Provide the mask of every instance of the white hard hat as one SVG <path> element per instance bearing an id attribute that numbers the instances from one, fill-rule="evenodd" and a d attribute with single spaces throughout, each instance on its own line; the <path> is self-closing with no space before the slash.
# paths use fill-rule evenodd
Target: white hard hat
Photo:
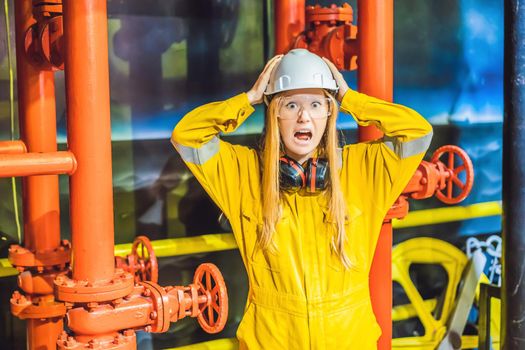
<path id="1" fill-rule="evenodd" d="M 320 88 L 336 92 L 338 88 L 330 69 L 324 60 L 317 55 L 305 49 L 293 49 L 283 56 L 277 67 L 273 70 L 266 90 L 264 95 L 272 95 L 280 92 L 297 89 L 310 88 Z"/>

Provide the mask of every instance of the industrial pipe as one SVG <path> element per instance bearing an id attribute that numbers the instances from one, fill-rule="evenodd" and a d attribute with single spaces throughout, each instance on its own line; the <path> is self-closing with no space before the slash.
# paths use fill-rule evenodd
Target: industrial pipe
<path id="1" fill-rule="evenodd" d="M 504 2 L 505 9 L 504 64 L 504 107 L 503 140 L 503 226 L 502 234 L 503 244 L 502 263 L 503 267 L 502 304 L 502 320 L 501 333 L 502 349 L 511 350 L 525 349 L 525 282 L 523 278 L 525 269 L 525 217 L 524 213 L 525 205 L 525 156 L 525 133 L 523 127 L 525 123 L 525 82 L 523 78 L 525 71 L 525 3 L 517 0 L 509 0 Z"/>
<path id="2" fill-rule="evenodd" d="M 38 153 L 10 154 L 0 154 L 0 178 L 7 177 L 11 177 L 43 175 L 73 174 L 77 168 L 77 164 L 74 156 L 71 152 L 65 151 L 59 151 L 61 152 Z"/>
<path id="3" fill-rule="evenodd" d="M 91 283 L 111 280 L 114 274 L 114 239 L 112 169 L 110 115 L 107 19 L 106 0 L 66 0 L 63 4 L 65 45 L 66 49 L 65 56 L 66 97 L 68 116 L 68 144 L 79 164 L 77 171 L 70 177 L 70 207 L 73 254 L 75 258 L 73 264 L 73 279 L 86 281 Z"/>
<path id="4" fill-rule="evenodd" d="M 28 28 L 35 23 L 32 13 L 32 0 L 15 1 L 15 17 L 18 102 L 21 137 L 29 152 L 57 152 L 56 135 L 56 123 L 55 92 L 53 72 L 49 71 L 43 71 L 33 65 L 29 56 L 25 54 L 25 34 Z M 53 175 L 23 178 L 24 226 L 24 243 L 27 248 L 34 250 L 51 250 L 58 246 L 60 241 L 59 202 L 58 176 Z"/>
<path id="5" fill-rule="evenodd" d="M 19 153 L 31 152 L 36 153 L 51 153 L 57 151 L 56 136 L 56 115 L 54 77 L 52 71 L 43 71 L 33 64 L 30 57 L 25 50 L 25 40 L 28 29 L 36 22 L 32 15 L 32 0 L 20 0 L 14 2 L 16 49 L 18 105 L 18 110 L 21 140 L 24 147 L 16 142 L 10 146 L 15 146 Z M 36 256 L 42 254 L 47 255 L 60 247 L 60 230 L 59 187 L 57 175 L 46 175 L 23 178 L 22 183 L 23 208 L 24 246 L 30 254 L 19 255 L 15 253 L 10 254 L 9 258 L 14 265 L 21 261 L 25 261 L 28 255 L 32 254 Z M 62 315 L 65 310 L 61 311 L 61 315 L 47 312 L 50 304 L 54 304 L 54 298 L 52 293 L 35 299 L 32 308 L 37 312 L 27 318 L 27 346 L 31 349 L 52 349 L 63 327 Z M 35 269 L 37 276 L 43 268 L 34 266 L 19 266 L 20 269 Z"/>
<path id="6" fill-rule="evenodd" d="M 359 27 L 358 36 L 358 91 L 391 102 L 393 98 L 393 0 L 358 0 L 358 23 Z M 392 237 L 392 228 L 391 220 L 385 220 L 378 240 L 370 274 L 370 289 L 373 309 L 377 320 L 382 330 L 382 334 L 378 342 L 378 350 L 384 350 L 391 349 L 392 327 L 391 315 L 392 305 L 391 259 Z M 380 138 L 384 135 L 374 126 L 358 128 L 359 141 L 367 141 Z"/>
<path id="7" fill-rule="evenodd" d="M 274 14 L 275 38 L 275 54 L 283 54 L 290 50 L 295 40 L 305 29 L 305 0 L 275 0 L 274 7 L 275 5 Z"/>
<path id="8" fill-rule="evenodd" d="M 393 0 L 358 0 L 358 21 L 359 25 L 358 40 L 358 90 L 363 93 L 391 102 L 393 99 Z M 359 141 L 367 141 L 380 138 L 384 135 L 374 126 L 359 127 L 358 131 L 359 135 Z"/>
<path id="9" fill-rule="evenodd" d="M 0 155 L 5 154 L 17 154 L 26 153 L 27 149 L 24 142 L 19 140 L 15 140 L 13 141 L 0 141 Z"/>
<path id="10" fill-rule="evenodd" d="M 72 306 L 67 312 L 68 328 L 75 334 L 71 337 L 64 331 L 57 343 L 59 349 L 82 349 L 86 348 L 130 350 L 136 348 L 134 330 L 140 329 L 150 332 L 159 333 L 168 331 L 171 322 L 176 322 L 185 317 L 193 317 L 197 319 L 202 329 L 209 333 L 216 333 L 221 331 L 226 324 L 228 313 L 228 302 L 226 285 L 220 272 L 215 265 L 205 263 L 198 266 L 193 279 L 193 283 L 188 286 L 171 286 L 163 287 L 151 281 L 138 282 L 124 298 L 117 298 L 109 302 L 101 303 L 91 301 Z M 66 276 L 57 276 L 54 284 L 67 285 L 70 281 Z M 23 313 L 25 300 L 18 299 L 17 311 Z"/>

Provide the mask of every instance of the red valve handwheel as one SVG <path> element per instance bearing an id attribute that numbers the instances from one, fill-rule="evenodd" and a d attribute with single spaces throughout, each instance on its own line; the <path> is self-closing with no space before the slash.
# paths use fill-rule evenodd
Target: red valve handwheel
<path id="1" fill-rule="evenodd" d="M 202 329 L 209 333 L 218 333 L 223 329 L 226 323 L 228 314 L 228 301 L 226 285 L 222 276 L 218 268 L 214 264 L 208 263 L 200 264 L 195 272 L 194 277 L 194 284 L 198 286 L 198 294 L 207 296 L 207 301 L 199 306 L 200 312 L 197 318 Z"/>
<path id="2" fill-rule="evenodd" d="M 133 243 L 130 256 L 128 256 L 128 260 L 133 267 L 134 274 L 136 283 L 147 281 L 157 283 L 158 279 L 158 266 L 157 259 L 150 241 L 146 236 L 137 236 Z M 134 259 L 132 262 L 130 258 Z"/>
<path id="3" fill-rule="evenodd" d="M 431 160 L 432 163 L 438 163 L 443 155 L 448 153 L 448 163 L 446 164 L 442 163 L 449 174 L 449 177 L 444 180 L 446 185 L 443 190 L 439 189 L 436 192 L 436 197 L 441 201 L 447 204 L 457 204 L 466 198 L 472 189 L 474 178 L 474 171 L 472 162 L 464 150 L 457 146 L 451 145 L 446 145 L 437 149 L 434 153 Z M 463 173 L 465 171 L 465 182 L 462 182 L 459 178 L 459 174 Z M 461 165 L 454 167 L 456 157 L 462 161 Z M 460 191 L 458 195 L 454 196 L 453 193 L 454 186 L 456 186 Z"/>

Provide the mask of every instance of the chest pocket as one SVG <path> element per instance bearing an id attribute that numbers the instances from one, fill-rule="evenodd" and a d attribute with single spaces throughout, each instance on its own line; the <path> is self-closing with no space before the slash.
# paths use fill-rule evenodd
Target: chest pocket
<path id="1" fill-rule="evenodd" d="M 366 256 L 365 257 L 368 245 L 364 244 L 366 239 L 366 230 L 364 222 L 364 216 L 362 210 L 358 207 L 354 205 L 348 205 L 347 209 L 349 214 L 345 220 L 345 225 L 346 241 L 344 245 L 344 250 L 352 265 L 351 271 L 358 272 L 365 268 Z M 327 265 L 333 270 L 337 272 L 345 272 L 346 270 L 338 255 L 337 255 L 332 246 L 332 234 L 327 234 L 327 243 L 330 247 L 330 252 L 327 257 Z M 335 223 L 330 218 L 329 212 L 327 207 L 323 207 L 324 217 L 324 222 L 328 225 L 332 225 Z"/>
<path id="2" fill-rule="evenodd" d="M 277 249 L 261 249 L 258 244 L 258 238 L 262 233 L 262 215 L 260 215 L 250 208 L 245 208 L 242 213 L 242 223 L 245 234 L 248 233 L 253 237 L 247 250 L 247 258 L 255 271 L 268 271 L 274 273 L 280 273 L 284 266 L 289 265 L 289 257 L 290 249 L 293 249 L 288 238 L 293 234 L 290 225 L 290 220 L 289 216 L 285 214 L 279 221 L 276 226 L 276 232 L 274 233 L 273 240 L 276 244 Z"/>

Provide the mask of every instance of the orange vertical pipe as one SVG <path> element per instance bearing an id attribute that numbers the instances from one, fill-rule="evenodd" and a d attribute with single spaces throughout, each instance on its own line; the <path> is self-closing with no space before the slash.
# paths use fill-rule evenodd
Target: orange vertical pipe
<path id="1" fill-rule="evenodd" d="M 371 269 L 369 282 L 372 304 L 375 316 L 382 330 L 382 334 L 378 342 L 378 350 L 391 350 L 392 328 L 392 321 L 391 317 L 392 307 L 392 272 L 391 267 L 392 261 L 391 250 L 393 238 L 392 221 L 383 222 L 378 240 L 374 257 Z"/>
<path id="2" fill-rule="evenodd" d="M 53 72 L 49 71 L 43 71 L 31 64 L 24 50 L 25 32 L 35 21 L 32 15 L 32 0 L 27 0 L 15 1 L 15 18 L 17 65 L 17 81 L 20 127 L 21 137 L 27 148 L 27 152 L 56 152 L 57 148 L 56 139 L 56 123 L 55 92 Z M 54 250 L 60 244 L 59 197 L 58 176 L 54 175 L 29 177 L 23 180 L 24 244 L 29 250 L 42 252 Z"/>
<path id="3" fill-rule="evenodd" d="M 274 3 L 275 7 L 274 11 L 275 45 L 275 54 L 283 54 L 290 50 L 291 46 L 295 39 L 305 28 L 305 0 L 276 0 Z"/>
<path id="4" fill-rule="evenodd" d="M 56 349 L 56 343 L 59 336 L 63 329 L 63 317 L 53 317 L 55 318 L 41 319 L 27 319 L 26 321 L 28 325 L 27 330 L 27 350 L 49 350 Z"/>
<path id="5" fill-rule="evenodd" d="M 21 137 L 27 152 L 56 152 L 56 116 L 54 79 L 52 71 L 43 71 L 32 65 L 25 53 L 25 34 L 27 30 L 35 21 L 32 15 L 32 0 L 20 0 L 14 2 L 15 18 L 17 77 L 18 107 Z M 22 180 L 23 190 L 24 247 L 35 253 L 52 251 L 60 245 L 59 185 L 57 175 L 27 177 Z M 63 328 L 62 317 L 58 318 L 45 318 L 33 320 L 27 320 L 27 345 L 29 349 L 54 349 L 59 335 Z"/>
<path id="6" fill-rule="evenodd" d="M 388 101 L 392 101 L 393 97 L 393 0 L 358 0 L 358 23 L 359 27 L 358 36 L 359 47 L 358 62 L 358 90 L 364 93 Z M 392 305 L 391 257 L 392 241 L 392 227 L 390 222 L 383 224 L 374 257 L 370 274 L 370 290 L 373 308 L 377 320 L 382 330 L 382 335 L 378 342 L 378 350 L 391 350 L 392 326 L 391 313 Z M 359 127 L 359 141 L 367 141 L 382 137 L 381 131 L 374 127 Z"/>
<path id="7" fill-rule="evenodd" d="M 78 161 L 78 168 L 70 179 L 70 207 L 73 256 L 73 279 L 93 282 L 109 281 L 114 275 L 114 252 L 113 201 L 110 114 L 107 17 L 106 0 L 65 0 L 63 4 L 64 21 L 66 97 L 68 116 L 68 145 Z"/>
<path id="8" fill-rule="evenodd" d="M 358 62 L 358 90 L 366 94 L 388 101 L 393 101 L 393 0 L 358 0 L 359 29 L 358 34 L 359 51 Z M 359 128 L 359 141 L 366 141 L 379 138 L 383 135 L 376 127 L 369 127 Z"/>

